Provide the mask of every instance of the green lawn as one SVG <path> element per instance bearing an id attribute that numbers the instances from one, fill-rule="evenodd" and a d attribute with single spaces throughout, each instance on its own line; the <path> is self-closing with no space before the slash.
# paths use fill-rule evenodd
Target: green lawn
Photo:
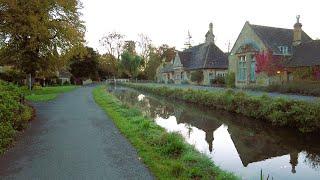
<path id="1" fill-rule="evenodd" d="M 115 97 L 107 92 L 105 86 L 97 87 L 93 92 L 94 98 L 96 102 L 108 115 L 112 119 L 123 135 L 125 135 L 136 149 L 143 162 L 145 163 L 152 172 L 156 179 L 239 179 L 235 175 L 224 171 L 218 167 L 206 156 L 195 150 L 194 147 L 186 143 L 181 135 L 174 133 L 168 133 L 148 117 L 144 117 L 140 111 L 129 107 L 123 104 Z"/>
<path id="2" fill-rule="evenodd" d="M 32 92 L 28 92 L 26 98 L 27 100 L 37 102 L 44 102 L 52 100 L 58 97 L 58 95 L 62 93 L 69 92 L 75 89 L 78 86 L 57 86 L 53 87 L 46 87 L 33 90 Z"/>

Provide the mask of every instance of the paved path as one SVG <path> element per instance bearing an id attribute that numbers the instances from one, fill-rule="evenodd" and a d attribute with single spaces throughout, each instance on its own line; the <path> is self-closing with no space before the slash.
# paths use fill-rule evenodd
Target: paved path
<path id="1" fill-rule="evenodd" d="M 86 179 L 90 180 L 101 179 L 153 179 L 147 168 L 138 160 L 138 156 L 135 150 L 123 136 L 119 132 L 113 123 L 95 103 L 92 96 L 93 87 L 82 87 L 70 93 L 65 94 L 61 96 L 55 101 L 49 103 L 35 104 L 37 111 L 37 118 L 33 121 L 28 129 L 18 139 L 14 147 L 9 150 L 6 154 L 0 157 L 0 179 L 59 179 L 75 180 Z"/>
<path id="2" fill-rule="evenodd" d="M 244 91 L 250 95 L 255 96 L 260 96 L 264 94 L 266 94 L 270 96 L 275 98 L 280 97 L 290 99 L 306 101 L 313 101 L 317 99 L 319 97 L 311 96 L 307 96 L 292 94 L 284 94 L 273 92 L 251 91 L 253 90 L 242 90 Z M 217 87 L 200 86 L 192 85 L 184 85 L 170 84 L 166 84 L 148 83 L 143 83 L 150 86 L 166 86 L 172 88 L 186 88 L 199 89 L 213 91 L 225 91 L 226 89 L 227 88 Z M 241 91 L 241 89 L 234 89 L 237 91 Z"/>

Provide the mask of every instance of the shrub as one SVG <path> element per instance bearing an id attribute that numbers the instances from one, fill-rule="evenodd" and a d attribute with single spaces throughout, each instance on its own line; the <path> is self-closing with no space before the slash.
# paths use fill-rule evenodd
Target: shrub
<path id="1" fill-rule="evenodd" d="M 26 125 L 27 122 L 31 119 L 32 115 L 32 109 L 21 101 L 23 94 L 23 89 L 11 84 L 1 81 L 0 82 L 0 153 L 2 153 L 7 146 L 12 142 L 16 131 L 22 130 Z"/>
<path id="2" fill-rule="evenodd" d="M 210 83 L 212 85 L 216 84 L 219 85 L 225 84 L 225 78 L 221 76 L 220 76 L 216 77 L 216 78 L 211 80 Z"/>
<path id="3" fill-rule="evenodd" d="M 231 72 L 227 73 L 227 74 L 225 78 L 226 84 L 228 88 L 234 88 L 235 86 L 235 73 L 234 72 Z"/>
<path id="4" fill-rule="evenodd" d="M 168 84 L 174 84 L 174 80 L 173 79 L 169 79 L 168 82 Z"/>
<path id="5" fill-rule="evenodd" d="M 203 72 L 200 70 L 196 71 L 191 72 L 191 81 L 194 82 L 198 83 L 199 84 L 203 81 L 204 77 Z"/>

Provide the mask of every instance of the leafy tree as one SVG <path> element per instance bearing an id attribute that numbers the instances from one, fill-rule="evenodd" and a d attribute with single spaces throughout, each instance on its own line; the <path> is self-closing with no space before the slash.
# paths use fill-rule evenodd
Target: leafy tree
<path id="1" fill-rule="evenodd" d="M 141 67 L 142 63 L 142 58 L 140 56 L 130 53 L 126 51 L 121 55 L 121 67 L 123 71 L 124 74 L 131 78 L 136 78 L 138 76 L 139 72 L 139 68 Z"/>
<path id="2" fill-rule="evenodd" d="M 130 54 L 134 55 L 138 54 L 136 52 L 136 43 L 134 41 L 130 40 L 127 41 L 126 40 L 123 46 L 123 51 L 126 52 L 130 53 Z"/>
<path id="3" fill-rule="evenodd" d="M 66 53 L 72 48 L 80 45 L 84 42 L 83 37 L 85 30 L 83 23 L 79 18 L 80 14 L 79 10 L 82 6 L 78 0 L 47 0 L 43 1 L 35 0 L 0 0 L 0 46 L 2 46 L 0 53 L 0 59 L 7 64 L 11 65 L 25 73 L 30 74 L 34 77 L 36 73 L 41 71 L 45 72 L 49 68 L 52 72 L 57 70 L 51 67 L 56 64 L 62 59 L 59 56 Z"/>
<path id="4" fill-rule="evenodd" d="M 158 67 L 161 65 L 162 61 L 161 53 L 160 55 L 158 49 L 154 48 L 155 47 L 150 47 L 150 51 L 148 57 L 149 55 L 149 60 L 146 64 L 145 72 L 147 79 L 151 80 L 155 80 L 155 78 L 157 71 Z"/>
<path id="5" fill-rule="evenodd" d="M 70 67 L 71 71 L 70 71 L 75 78 L 86 79 L 86 78 L 97 79 L 98 77 L 98 64 L 99 54 L 91 48 L 90 47 L 86 47 L 86 51 L 85 55 L 79 54 L 73 57 L 71 61 Z"/>
<path id="6" fill-rule="evenodd" d="M 99 65 L 98 72 L 99 70 L 99 76 L 103 78 L 104 77 L 109 77 L 118 76 L 119 74 L 119 64 L 115 57 L 113 55 L 109 54 L 105 54 L 100 57 L 98 61 Z"/>
<path id="7" fill-rule="evenodd" d="M 165 44 L 161 45 L 158 49 L 158 52 L 161 56 L 162 59 L 165 59 L 166 62 L 169 62 L 170 61 L 175 57 L 176 53 L 175 47 L 170 47 L 169 45 Z"/>

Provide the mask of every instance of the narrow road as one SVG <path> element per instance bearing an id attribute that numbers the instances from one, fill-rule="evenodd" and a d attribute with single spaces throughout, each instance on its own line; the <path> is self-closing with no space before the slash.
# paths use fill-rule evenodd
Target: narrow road
<path id="1" fill-rule="evenodd" d="M 101 179 L 153 179 L 152 175 L 139 159 L 135 150 L 126 139 L 120 133 L 113 123 L 95 103 L 92 96 L 93 87 L 82 87 L 72 92 L 61 95 L 57 100 L 47 103 L 38 103 L 34 105 L 37 110 L 37 117 L 26 131 L 21 134 L 13 148 L 0 157 L 0 179 L 42 179 L 46 180 L 51 179 L 65 179 L 69 180 L 74 179 L 86 179 L 90 180 Z"/>

